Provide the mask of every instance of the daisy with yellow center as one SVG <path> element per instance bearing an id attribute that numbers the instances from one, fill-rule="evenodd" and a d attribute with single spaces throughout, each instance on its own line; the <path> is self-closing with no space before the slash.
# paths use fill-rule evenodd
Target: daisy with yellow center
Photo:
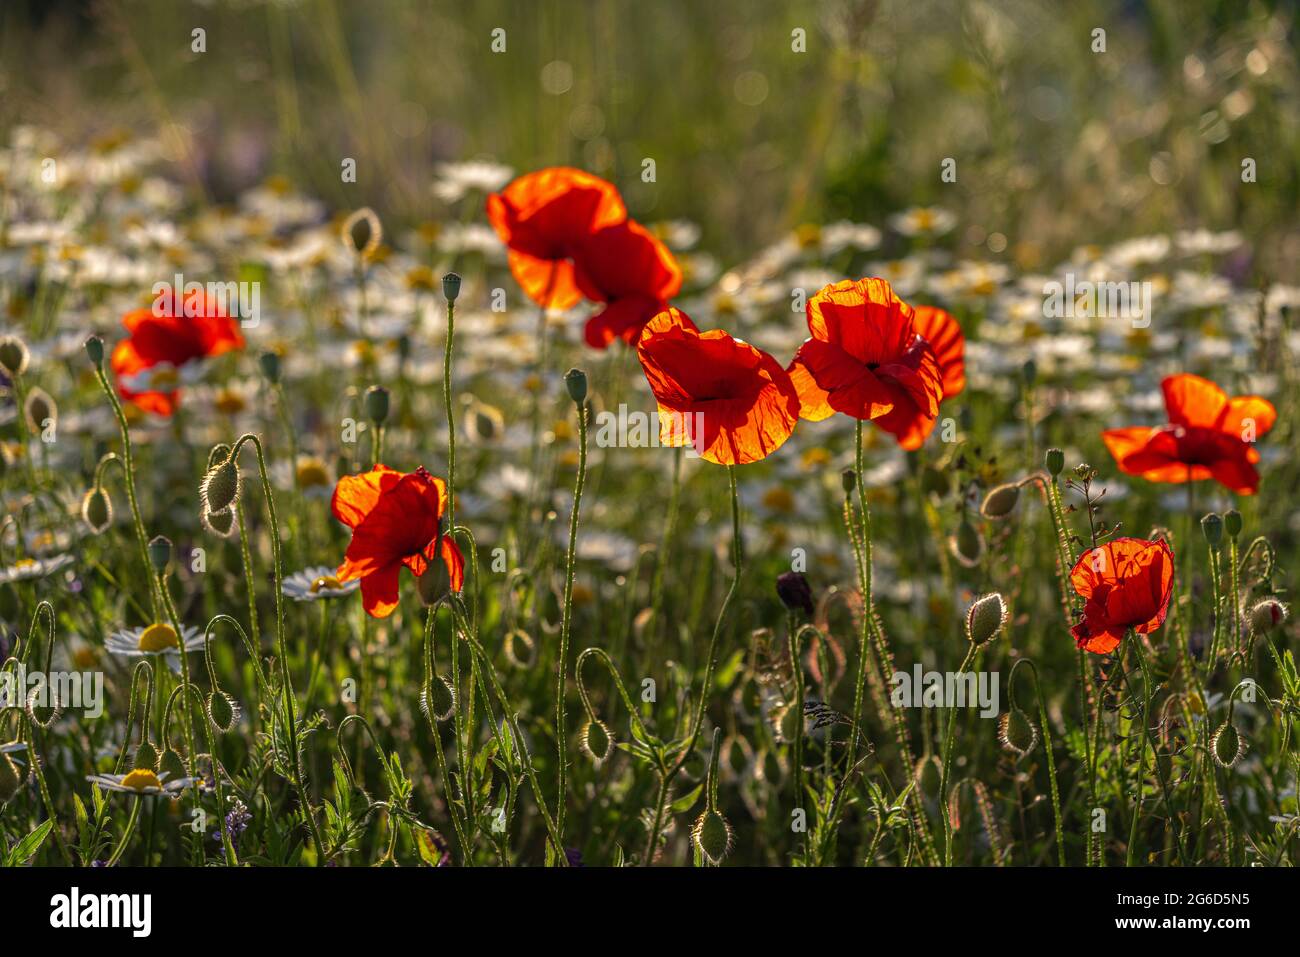
<path id="1" fill-rule="evenodd" d="M 327 566 L 314 566 L 285 577 L 282 584 L 282 591 L 284 595 L 296 601 L 312 601 L 345 597 L 356 591 L 360 585 L 359 579 L 341 583 L 337 577 L 335 568 Z"/>
<path id="2" fill-rule="evenodd" d="M 104 648 L 111 654 L 130 658 L 163 656 L 173 671 L 180 671 L 180 652 L 196 652 L 204 647 L 204 636 L 196 627 L 184 626 L 181 636 L 170 623 L 156 622 L 147 626 L 125 629 L 115 632 L 106 639 Z"/>

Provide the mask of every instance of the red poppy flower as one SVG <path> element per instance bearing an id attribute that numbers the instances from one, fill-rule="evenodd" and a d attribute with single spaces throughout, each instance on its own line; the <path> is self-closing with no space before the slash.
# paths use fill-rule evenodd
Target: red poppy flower
<path id="1" fill-rule="evenodd" d="M 1178 483 L 1212 478 L 1239 495 L 1257 493 L 1260 478 L 1254 465 L 1260 458 L 1252 443 L 1272 427 L 1277 413 L 1269 401 L 1255 396 L 1229 398 L 1216 384 L 1196 375 L 1182 374 L 1164 378 L 1162 386 L 1169 422 L 1168 426 L 1123 428 L 1105 431 L 1102 438 L 1122 472 L 1155 482 Z"/>
<path id="2" fill-rule="evenodd" d="M 964 338 L 955 319 L 945 311 L 929 306 L 916 310 L 898 298 L 886 280 L 874 279 L 846 280 L 823 288 L 807 302 L 806 313 L 811 337 L 799 348 L 788 370 L 800 396 L 803 417 L 818 422 L 836 412 L 875 422 L 908 450 L 918 448 L 934 427 L 940 401 L 964 389 Z"/>
<path id="3" fill-rule="evenodd" d="M 509 264 L 516 281 L 533 301 L 544 307 L 566 309 L 578 302 L 582 295 L 575 278 L 572 258 L 577 247 L 595 231 L 624 222 L 628 215 L 615 186 L 593 175 L 567 167 L 552 167 L 518 177 L 501 192 L 487 197 L 487 218 L 509 250 Z"/>
<path id="4" fill-rule="evenodd" d="M 705 460 L 724 465 L 745 464 L 763 459 L 789 439 L 799 415 L 799 398 L 788 374 L 771 355 L 718 329 L 701 333 L 688 316 L 672 306 L 654 317 L 644 328 L 637 346 L 638 356 L 659 408 L 661 444 L 672 446 L 692 445 Z"/>
<path id="5" fill-rule="evenodd" d="M 1119 538 L 1087 551 L 1079 559 L 1069 575 L 1074 589 L 1086 602 L 1083 620 L 1070 630 L 1080 649 L 1099 654 L 1108 654 L 1116 648 L 1129 627 L 1142 634 L 1150 634 L 1163 624 L 1173 590 L 1174 554 L 1165 540 L 1150 541 L 1136 538 Z"/>
<path id="6" fill-rule="evenodd" d="M 631 219 L 623 223 L 599 230 L 586 239 L 575 252 L 575 280 L 582 293 L 593 301 L 606 303 L 605 308 L 588 321 L 585 331 L 586 342 L 594 348 L 605 348 L 618 338 L 633 345 L 648 321 L 667 307 L 667 301 L 680 292 L 683 273 L 669 250 L 643 226 Z"/>
<path id="7" fill-rule="evenodd" d="M 198 292 L 183 298 L 178 309 L 175 296 L 162 295 L 152 306 L 127 313 L 121 321 L 131 336 L 114 346 L 110 362 L 121 396 L 146 411 L 163 416 L 172 415 L 180 399 L 180 386 L 196 379 L 204 360 L 245 346 L 237 323 Z"/>
<path id="8" fill-rule="evenodd" d="M 411 473 L 401 473 L 379 464 L 367 473 L 339 478 L 331 503 L 334 516 L 353 530 L 353 537 L 336 574 L 341 583 L 360 578 L 364 609 L 373 617 L 388 617 L 398 604 L 399 572 L 404 565 L 417 577 L 423 574 L 439 539 L 440 522 L 448 499 L 445 484 L 421 467 Z M 444 534 L 440 540 L 440 556 L 448 571 L 452 589 L 460 592 L 464 579 L 464 560 L 452 537 Z"/>

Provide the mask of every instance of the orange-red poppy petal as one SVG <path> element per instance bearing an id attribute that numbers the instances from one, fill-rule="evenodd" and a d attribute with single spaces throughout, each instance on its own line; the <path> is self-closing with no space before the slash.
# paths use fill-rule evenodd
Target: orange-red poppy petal
<path id="1" fill-rule="evenodd" d="M 920 306 L 915 308 L 914 325 L 916 333 L 928 342 L 936 359 L 943 387 L 943 397 L 955 396 L 964 390 L 966 382 L 964 367 L 964 335 L 958 322 L 950 313 L 933 306 Z"/>
<path id="2" fill-rule="evenodd" d="M 1216 428 L 1227 401 L 1227 396 L 1218 385 L 1199 376 L 1184 373 L 1167 377 L 1161 382 L 1169 423 L 1177 425 Z"/>

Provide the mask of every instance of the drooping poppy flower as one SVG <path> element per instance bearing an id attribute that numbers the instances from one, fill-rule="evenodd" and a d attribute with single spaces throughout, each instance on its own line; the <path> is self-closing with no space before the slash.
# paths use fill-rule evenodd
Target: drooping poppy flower
<path id="1" fill-rule="evenodd" d="M 578 247 L 574 259 L 576 284 L 587 298 L 607 305 L 587 322 L 584 339 L 594 348 L 607 348 L 616 338 L 635 345 L 645 324 L 667 306 L 667 301 L 680 292 L 683 273 L 667 247 L 636 221 L 630 219 L 623 223 L 596 231 Z"/>
<path id="2" fill-rule="evenodd" d="M 580 301 L 582 294 L 574 275 L 573 257 L 577 248 L 596 231 L 623 223 L 628 213 L 614 185 L 583 171 L 566 167 L 551 167 L 519 177 L 500 192 L 487 196 L 487 218 L 503 242 L 508 246 L 511 272 L 529 297 L 543 307 L 565 309 Z"/>
<path id="3" fill-rule="evenodd" d="M 1252 396 L 1230 398 L 1216 384 L 1197 375 L 1181 374 L 1164 378 L 1162 386 L 1169 424 L 1161 427 L 1133 427 L 1104 431 L 1102 438 L 1121 471 L 1154 482 L 1179 483 L 1213 478 L 1235 493 L 1252 495 L 1258 491 L 1259 476 L 1254 464 L 1260 459 L 1252 443 L 1273 426 L 1277 416 L 1273 405 L 1263 398 Z"/>
<path id="4" fill-rule="evenodd" d="M 1158 629 L 1164 622 L 1173 589 L 1174 554 L 1164 539 L 1153 541 L 1136 538 L 1118 538 L 1084 552 L 1070 573 L 1073 589 L 1086 601 L 1083 620 L 1070 630 L 1079 647 L 1092 653 L 1107 654 L 1116 649 L 1129 627 L 1141 634 L 1148 634 Z"/>
<path id="5" fill-rule="evenodd" d="M 244 341 L 236 321 L 226 315 L 215 303 L 198 291 L 184 296 L 163 293 L 152 306 L 127 313 L 122 321 L 130 336 L 115 345 L 110 359 L 120 395 L 143 410 L 163 416 L 172 416 L 179 401 L 181 386 L 198 380 L 206 360 L 243 347 Z"/>
<path id="6" fill-rule="evenodd" d="M 856 281 L 847 280 L 825 287 L 807 301 L 806 312 L 811 336 L 800 347 L 788 370 L 800 396 L 803 417 L 817 422 L 837 412 L 876 423 L 908 450 L 918 449 L 935 425 L 940 401 L 964 389 L 964 338 L 954 317 L 934 307 L 913 308 L 899 298 L 885 280 L 870 278 Z"/>
<path id="7" fill-rule="evenodd" d="M 705 460 L 724 465 L 746 464 L 763 459 L 789 439 L 799 416 L 799 398 L 788 374 L 771 355 L 718 329 L 701 333 L 688 316 L 672 306 L 657 315 L 644 327 L 636 350 L 659 409 L 661 443 L 673 447 L 692 445 Z"/>
<path id="8" fill-rule="evenodd" d="M 447 501 L 446 485 L 421 467 L 411 473 L 400 473 L 381 464 L 362 474 L 339 478 L 331 503 L 334 516 L 352 529 L 352 539 L 335 576 L 341 585 L 360 578 L 364 609 L 374 618 L 388 617 L 398 604 L 399 572 L 404 565 L 418 578 L 425 572 L 437 546 L 448 573 L 452 590 L 461 591 L 464 579 L 464 559 L 451 536 L 438 533 Z"/>

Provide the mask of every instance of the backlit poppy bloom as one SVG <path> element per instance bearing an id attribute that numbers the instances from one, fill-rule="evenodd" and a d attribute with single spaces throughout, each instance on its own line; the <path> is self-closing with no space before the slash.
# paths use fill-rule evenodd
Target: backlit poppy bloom
<path id="1" fill-rule="evenodd" d="M 436 545 L 447 569 L 452 589 L 460 592 L 464 579 L 464 560 L 451 536 L 438 534 L 447 501 L 446 485 L 421 467 L 411 473 L 400 473 L 381 464 L 360 475 L 342 477 L 336 486 L 331 505 L 334 516 L 353 530 L 352 539 L 335 575 L 340 585 L 360 578 L 364 610 L 374 618 L 388 617 L 398 604 L 399 573 L 403 565 L 418 577 L 424 573 Z"/>
<path id="2" fill-rule="evenodd" d="M 111 367 L 117 380 L 119 394 L 143 410 L 163 416 L 171 416 L 179 402 L 181 386 L 198 380 L 205 360 L 245 346 L 237 322 L 198 292 L 181 299 L 171 294 L 160 295 L 152 306 L 127 313 L 121 322 L 131 335 L 115 345 L 111 357 Z"/>
<path id="3" fill-rule="evenodd" d="M 681 290 L 682 271 L 665 245 L 633 219 L 599 230 L 582 243 L 574 255 L 575 281 L 584 295 L 593 301 L 606 303 L 605 308 L 586 322 L 585 335 L 587 343 L 594 348 L 605 348 L 618 339 L 634 345 L 647 322 L 667 307 L 667 302 Z"/>
<path id="4" fill-rule="evenodd" d="M 1083 620 L 1070 630 L 1079 647 L 1092 653 L 1107 654 L 1117 648 L 1128 628 L 1144 635 L 1157 630 L 1164 622 L 1173 590 L 1174 554 L 1164 539 L 1153 541 L 1135 538 L 1118 538 L 1084 552 L 1070 573 L 1070 579 L 1075 592 L 1086 601 Z"/>
<path id="5" fill-rule="evenodd" d="M 613 184 L 581 170 L 564 167 L 552 167 L 519 177 L 500 192 L 487 196 L 487 217 L 503 242 L 509 247 L 509 265 L 516 280 L 533 301 L 544 307 L 566 309 L 578 302 L 582 294 L 575 279 L 572 258 L 578 246 L 596 231 L 622 223 L 627 217 L 626 207 Z"/>
<path id="6" fill-rule="evenodd" d="M 1239 495 L 1257 493 L 1260 479 L 1254 465 L 1260 458 L 1252 443 L 1272 427 L 1277 417 L 1273 405 L 1263 398 L 1252 396 L 1230 398 L 1216 384 L 1198 376 L 1183 373 L 1165 378 L 1162 385 L 1169 424 L 1158 428 L 1136 427 L 1104 431 L 1102 438 L 1122 472 L 1155 482 L 1178 483 L 1212 478 Z"/>
<path id="7" fill-rule="evenodd" d="M 763 459 L 789 439 L 799 416 L 799 398 L 788 374 L 771 355 L 718 329 L 701 333 L 688 316 L 672 306 L 654 317 L 644 328 L 637 346 L 638 356 L 659 408 L 661 444 L 677 447 L 691 444 L 705 460 L 724 465 L 746 464 Z"/>
<path id="8" fill-rule="evenodd" d="M 838 411 L 862 420 L 873 420 L 908 450 L 919 448 L 934 426 L 941 400 L 964 389 L 964 338 L 954 317 L 934 307 L 913 308 L 899 298 L 885 280 L 870 278 L 856 281 L 847 280 L 825 287 L 807 301 L 806 312 L 811 337 L 800 346 L 788 370 L 800 397 L 803 417 L 817 422 Z"/>

